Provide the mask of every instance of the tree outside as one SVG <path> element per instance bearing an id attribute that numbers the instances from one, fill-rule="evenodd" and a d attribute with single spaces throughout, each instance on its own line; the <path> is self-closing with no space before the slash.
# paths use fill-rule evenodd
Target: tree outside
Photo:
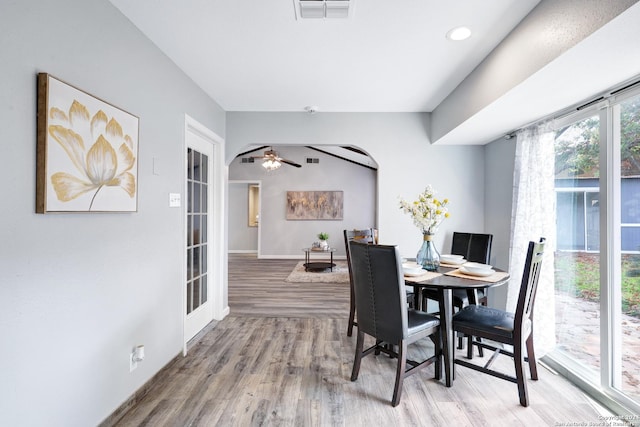
<path id="1" fill-rule="evenodd" d="M 599 161 L 600 125 L 598 117 L 594 116 L 558 130 L 556 134 L 555 146 L 556 150 L 555 167 L 556 178 L 599 178 Z M 599 301 L 600 294 L 599 279 L 599 254 L 580 252 L 558 252 L 556 256 L 556 291 L 573 294 L 573 296 L 592 301 Z M 622 178 L 640 177 L 640 96 L 635 96 L 621 103 L 621 174 Z M 622 265 L 623 276 L 622 285 L 622 305 L 623 313 L 640 318 L 640 254 L 624 254 Z M 623 209 L 635 209 L 637 203 L 623 199 Z M 640 216 L 640 213 L 626 212 L 632 216 Z"/>

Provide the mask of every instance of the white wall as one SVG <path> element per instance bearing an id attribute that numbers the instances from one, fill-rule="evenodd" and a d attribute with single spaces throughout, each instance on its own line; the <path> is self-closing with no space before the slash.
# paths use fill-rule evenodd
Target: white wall
<path id="1" fill-rule="evenodd" d="M 317 238 L 319 231 L 330 234 L 329 245 L 337 249 L 335 256 L 345 256 L 343 229 L 376 227 L 376 171 L 305 147 L 297 146 L 286 146 L 281 149 L 277 146 L 277 152 L 281 157 L 292 160 L 302 165 L 301 169 L 285 165 L 274 171 L 267 172 L 258 161 L 254 163 L 241 163 L 241 159 L 234 160 L 229 166 L 229 179 L 252 180 L 260 180 L 262 184 L 261 193 L 261 243 L 260 256 L 264 258 L 303 258 L 304 254 L 301 249 L 310 246 Z M 343 191 L 344 203 L 343 207 L 344 215 L 342 220 L 286 220 L 286 195 L 287 191 Z M 317 158 L 320 163 L 306 164 L 306 157 Z M 229 235 L 233 234 L 230 217 Z M 229 200 L 229 210 L 236 209 Z M 251 155 L 259 155 L 263 152 L 255 152 Z M 230 238 L 229 249 L 233 247 Z"/>
<path id="2" fill-rule="evenodd" d="M 494 235 L 492 246 L 492 253 L 491 264 L 506 270 L 509 266 L 509 257 L 513 179 L 516 143 L 516 138 L 507 140 L 502 138 L 485 146 L 485 178 L 484 182 L 485 206 L 485 231 Z M 498 288 L 490 288 L 488 299 L 490 305 L 502 309 L 506 308 L 506 285 Z"/>
<path id="3" fill-rule="evenodd" d="M 398 207 L 398 196 L 412 200 L 428 184 L 432 184 L 440 196 L 450 198 L 451 218 L 445 221 L 435 239 L 438 248 L 448 252 L 451 244 L 451 233 L 455 230 L 474 232 L 483 232 L 485 227 L 484 178 L 485 171 L 484 146 L 432 146 L 428 138 L 429 115 L 418 113 L 318 113 L 311 115 L 304 113 L 255 113 L 227 112 L 226 156 L 229 162 L 238 154 L 244 152 L 249 145 L 353 145 L 370 154 L 379 165 L 378 176 L 377 220 L 381 243 L 398 244 L 402 255 L 414 256 L 422 242 L 420 231 L 413 225 L 409 216 L 402 213 Z"/>
<path id="4" fill-rule="evenodd" d="M 183 192 L 183 164 L 184 116 L 185 112 L 221 136 L 225 135 L 225 113 L 106 0 L 61 0 L 51 1 L 3 1 L 0 13 L 0 97 L 2 156 L 4 160 L 0 173 L 5 195 L 0 206 L 0 334 L 2 338 L 0 381 L 0 424 L 27 426 L 85 426 L 98 424 L 182 349 L 182 247 L 183 237 L 182 210 L 168 208 L 168 192 Z M 35 214 L 36 73 L 47 72 L 140 117 L 138 213 L 121 214 Z M 128 355 L 135 344 L 145 344 L 146 358 L 133 373 L 129 373 Z M 158 174 L 153 173 L 154 158 Z"/>

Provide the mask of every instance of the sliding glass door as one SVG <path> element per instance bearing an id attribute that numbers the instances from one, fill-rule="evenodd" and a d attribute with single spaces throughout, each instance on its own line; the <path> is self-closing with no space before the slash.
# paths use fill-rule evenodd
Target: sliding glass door
<path id="1" fill-rule="evenodd" d="M 620 198 L 620 213 L 616 218 L 620 233 L 619 249 L 620 254 L 616 271 L 621 275 L 612 290 L 613 312 L 612 324 L 622 326 L 614 338 L 613 361 L 613 386 L 640 403 L 640 95 L 634 95 L 615 105 L 612 110 L 613 134 L 613 146 L 620 159 L 614 159 L 614 170 L 618 191 L 614 193 Z"/>
<path id="2" fill-rule="evenodd" d="M 562 120 L 556 131 L 555 147 L 556 177 L 557 249 L 555 255 L 556 329 L 557 347 L 551 357 L 559 361 L 584 382 L 589 383 L 632 413 L 640 410 L 640 93 L 612 97 L 586 111 L 579 112 Z"/>
<path id="3" fill-rule="evenodd" d="M 556 158 L 555 165 L 557 249 L 555 256 L 556 336 L 557 348 L 570 357 L 595 379 L 601 365 L 600 352 L 600 308 L 599 205 L 600 172 L 599 168 L 600 116 L 594 114 L 568 124 L 556 131 L 555 146 Z"/>

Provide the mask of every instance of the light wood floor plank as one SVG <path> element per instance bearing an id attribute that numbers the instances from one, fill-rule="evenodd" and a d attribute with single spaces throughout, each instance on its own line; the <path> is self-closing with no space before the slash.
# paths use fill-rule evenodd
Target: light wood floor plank
<path id="1" fill-rule="evenodd" d="M 552 426 L 558 423 L 598 423 L 598 414 L 591 403 L 576 387 L 539 365 L 540 381 L 528 381 L 531 404 L 527 409 L 518 404 L 517 385 L 457 366 L 454 387 L 448 388 L 434 378 L 433 366 L 405 379 L 401 404 L 394 409 L 390 404 L 397 361 L 384 355 L 363 358 L 359 379 L 355 383 L 350 381 L 356 337 L 346 337 L 349 290 L 347 285 L 316 283 L 295 284 L 283 282 L 298 260 L 258 260 L 248 255 L 230 255 L 229 272 L 229 301 L 231 314 L 190 345 L 188 356 L 179 359 L 157 379 L 140 402 L 129 410 L 115 426 L 360 426 L 383 425 L 419 426 Z M 418 360 L 430 354 L 433 346 L 428 339 L 410 346 L 409 356 Z M 511 369 L 512 361 L 503 356 L 495 363 L 498 368 Z"/>

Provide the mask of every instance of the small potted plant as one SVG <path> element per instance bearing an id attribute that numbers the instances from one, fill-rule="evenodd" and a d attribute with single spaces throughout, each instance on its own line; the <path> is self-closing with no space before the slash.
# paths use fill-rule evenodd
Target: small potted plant
<path id="1" fill-rule="evenodd" d="M 320 232 L 317 236 L 320 241 L 320 246 L 323 250 L 327 250 L 328 248 L 328 243 L 327 241 L 329 237 L 329 234 L 324 232 Z"/>

